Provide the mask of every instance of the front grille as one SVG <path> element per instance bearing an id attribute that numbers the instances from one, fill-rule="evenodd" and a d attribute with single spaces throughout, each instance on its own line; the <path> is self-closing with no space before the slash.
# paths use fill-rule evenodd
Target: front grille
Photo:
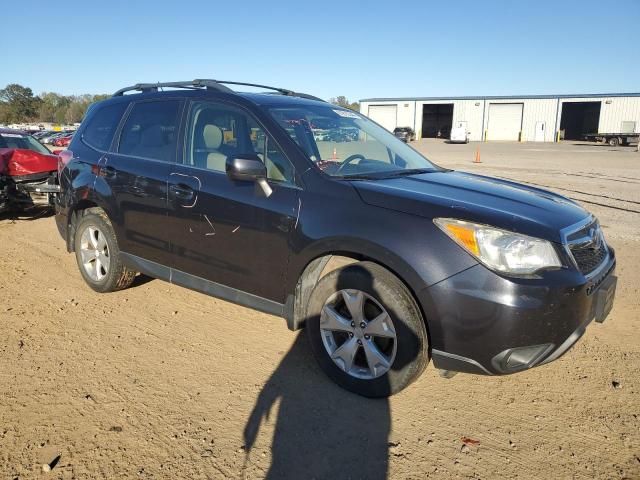
<path id="1" fill-rule="evenodd" d="M 570 247 L 572 253 L 578 267 L 582 274 L 587 275 L 597 269 L 607 256 L 607 248 L 602 240 L 597 247 L 584 247 L 582 248 Z"/>
<path id="2" fill-rule="evenodd" d="M 597 269 L 607 257 L 608 251 L 601 229 L 597 220 L 594 220 L 578 230 L 571 233 L 566 237 L 570 251 L 581 274 L 588 275 Z"/>

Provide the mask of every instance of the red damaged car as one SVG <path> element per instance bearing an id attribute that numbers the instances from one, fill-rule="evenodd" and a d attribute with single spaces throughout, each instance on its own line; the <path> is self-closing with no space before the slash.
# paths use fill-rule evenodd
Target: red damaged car
<path id="1" fill-rule="evenodd" d="M 59 190 L 57 174 L 59 157 L 50 153 L 48 149 L 24 131 L 9 129 L 0 129 L 0 212 L 11 210 L 18 210 L 34 205 L 32 194 L 46 194 L 49 205 L 53 205 L 53 197 Z"/>
<path id="2" fill-rule="evenodd" d="M 53 146 L 61 147 L 65 147 L 69 145 L 73 137 L 73 133 L 67 135 L 65 135 L 55 139 L 51 142 Z"/>

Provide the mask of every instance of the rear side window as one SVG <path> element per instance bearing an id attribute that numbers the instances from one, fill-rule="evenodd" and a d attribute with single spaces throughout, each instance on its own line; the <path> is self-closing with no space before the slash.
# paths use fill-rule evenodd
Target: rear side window
<path id="1" fill-rule="evenodd" d="M 118 151 L 122 154 L 135 156 L 170 162 L 175 160 L 180 104 L 181 100 L 162 100 L 143 102 L 135 104 L 124 125 L 120 138 Z"/>
<path id="2" fill-rule="evenodd" d="M 97 107 L 100 108 L 90 118 L 86 127 L 82 135 L 83 140 L 89 145 L 99 150 L 108 150 L 116 130 L 123 114 L 128 105 L 126 102 Z"/>

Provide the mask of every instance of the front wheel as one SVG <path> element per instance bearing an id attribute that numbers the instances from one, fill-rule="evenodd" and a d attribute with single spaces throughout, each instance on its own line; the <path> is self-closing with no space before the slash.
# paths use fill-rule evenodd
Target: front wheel
<path id="1" fill-rule="evenodd" d="M 427 331 L 420 311 L 411 294 L 403 283 L 389 271 L 372 262 L 359 262 L 331 272 L 320 280 L 313 291 L 308 305 L 306 327 L 314 356 L 325 373 L 340 386 L 355 393 L 368 397 L 387 397 L 404 389 L 420 376 L 429 361 Z"/>

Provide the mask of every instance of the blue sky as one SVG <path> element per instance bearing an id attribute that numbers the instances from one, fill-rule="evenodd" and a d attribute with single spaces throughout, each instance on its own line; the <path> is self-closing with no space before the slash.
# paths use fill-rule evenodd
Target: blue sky
<path id="1" fill-rule="evenodd" d="M 442 0 L 366 1 L 341 0 L 297 1 L 254 0 L 197 2 L 112 0 L 107 2 L 69 1 L 58 3 L 33 1 L 10 3 L 2 9 L 0 88 L 11 82 L 31 87 L 35 92 L 54 91 L 65 94 L 84 93 L 108 93 L 137 82 L 216 78 L 271 84 L 326 97 L 344 95 L 353 100 L 369 97 L 640 92 L 640 0 L 598 1 L 539 1 Z"/>

